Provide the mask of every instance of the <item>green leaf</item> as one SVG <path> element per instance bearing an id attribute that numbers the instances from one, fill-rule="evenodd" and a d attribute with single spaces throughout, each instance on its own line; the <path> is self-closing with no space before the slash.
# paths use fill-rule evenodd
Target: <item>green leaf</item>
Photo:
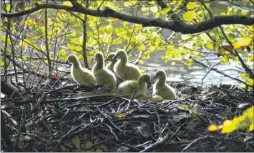
<path id="1" fill-rule="evenodd" d="M 197 7 L 198 7 L 198 6 L 197 2 L 189 2 L 186 7 L 187 7 L 188 10 L 193 9 Z"/>
<path id="2" fill-rule="evenodd" d="M 6 6 L 6 11 L 9 12 L 10 12 L 11 7 L 10 3 L 7 3 Z"/>
<path id="3" fill-rule="evenodd" d="M 143 44 L 142 44 L 138 47 L 138 51 L 143 52 L 146 48 L 147 47 Z"/>
<path id="4" fill-rule="evenodd" d="M 63 2 L 63 5 L 72 7 L 72 3 L 70 1 L 67 1 Z"/>
<path id="5" fill-rule="evenodd" d="M 165 8 L 161 10 L 161 15 L 164 15 L 168 13 L 171 9 L 170 7 L 166 8 Z"/>
<path id="6" fill-rule="evenodd" d="M 1 57 L 1 67 L 4 67 L 4 61 Z"/>
<path id="7" fill-rule="evenodd" d="M 107 25 L 105 28 L 105 32 L 110 34 L 113 33 L 114 30 L 112 25 Z"/>
<path id="8" fill-rule="evenodd" d="M 193 60 L 191 59 L 189 59 L 186 64 L 188 66 L 186 67 L 191 67 L 193 64 Z"/>
<path id="9" fill-rule="evenodd" d="M 62 48 L 59 52 L 60 57 L 65 57 L 66 55 L 66 51 L 63 49 Z"/>
<path id="10" fill-rule="evenodd" d="M 223 64 L 227 64 L 229 61 L 229 60 L 228 56 L 223 56 L 220 60 Z"/>
<path id="11" fill-rule="evenodd" d="M 150 8 L 151 12 L 155 13 L 158 12 L 158 7 L 157 6 L 153 6 Z"/>
<path id="12" fill-rule="evenodd" d="M 213 43 L 209 42 L 205 44 L 206 49 L 211 50 L 213 50 L 214 46 L 213 48 Z"/>
<path id="13" fill-rule="evenodd" d="M 195 16 L 196 15 L 194 11 L 188 11 L 184 13 L 183 16 L 184 20 L 190 22 L 191 20 L 192 22 Z"/>
<path id="14" fill-rule="evenodd" d="M 137 2 L 137 0 L 133 0 L 129 1 L 125 1 L 124 4 L 125 7 L 129 7 L 135 5 Z"/>
<path id="15" fill-rule="evenodd" d="M 243 10 L 242 9 L 241 14 L 245 16 L 246 14 L 247 16 L 248 12 L 247 10 Z"/>
<path id="16" fill-rule="evenodd" d="M 23 55 L 22 58 L 23 61 L 27 61 L 27 56 L 25 55 Z"/>

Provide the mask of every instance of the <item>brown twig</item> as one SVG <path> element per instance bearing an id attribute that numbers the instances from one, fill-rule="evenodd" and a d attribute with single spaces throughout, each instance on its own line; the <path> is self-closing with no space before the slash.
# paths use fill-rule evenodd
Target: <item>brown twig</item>
<path id="1" fill-rule="evenodd" d="M 45 94 L 43 93 L 42 95 L 38 100 L 36 104 L 33 108 L 23 119 L 20 125 L 18 133 L 16 139 L 14 146 L 13 151 L 15 151 L 15 147 L 16 148 L 19 141 L 20 136 L 23 131 L 26 121 L 27 118 L 31 116 L 34 111 L 39 107 L 42 102 L 44 102 L 45 98 Z"/>
<path id="2" fill-rule="evenodd" d="M 47 16 L 47 7 L 45 10 L 45 15 L 44 13 L 45 19 L 45 40 L 46 54 L 47 59 L 48 63 L 48 67 L 49 71 L 48 69 L 48 75 L 50 75 L 52 70 L 50 56 L 49 46 L 48 41 L 49 41 L 48 38 L 48 24 L 47 19 L 48 21 Z M 46 3 L 48 3 L 48 0 L 46 0 Z"/>

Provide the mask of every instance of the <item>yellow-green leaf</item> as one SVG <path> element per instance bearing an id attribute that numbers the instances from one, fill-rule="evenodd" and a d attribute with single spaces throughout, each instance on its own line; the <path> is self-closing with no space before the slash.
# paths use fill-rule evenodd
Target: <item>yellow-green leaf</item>
<path id="1" fill-rule="evenodd" d="M 137 2 L 137 0 L 132 0 L 128 1 L 125 1 L 124 4 L 125 7 L 129 7 L 135 5 Z"/>
<path id="2" fill-rule="evenodd" d="M 79 45 L 78 44 L 75 48 L 76 51 L 81 51 L 82 49 L 83 48 Z"/>
<path id="3" fill-rule="evenodd" d="M 62 49 L 59 51 L 60 58 L 61 57 L 65 57 L 66 55 L 66 51 Z"/>
<path id="4" fill-rule="evenodd" d="M 241 13 L 243 15 L 247 15 L 248 13 L 248 11 L 246 10 L 242 10 Z"/>
<path id="5" fill-rule="evenodd" d="M 29 46 L 27 45 L 31 42 L 29 40 L 25 39 L 21 41 L 20 41 L 19 45 L 20 47 L 24 47 Z"/>
<path id="6" fill-rule="evenodd" d="M 189 2 L 186 7 L 187 7 L 188 10 L 196 8 L 198 6 L 197 2 Z"/>
<path id="7" fill-rule="evenodd" d="M 238 49 L 239 48 L 249 46 L 252 41 L 252 38 L 248 37 L 246 37 L 239 39 L 235 44 L 234 42 L 233 46 Z"/>
<path id="8" fill-rule="evenodd" d="M 254 123 L 252 123 L 249 128 L 249 131 L 253 131 L 254 129 Z"/>
<path id="9" fill-rule="evenodd" d="M 122 119 L 126 116 L 122 113 L 116 113 L 115 116 L 117 119 Z"/>
<path id="10" fill-rule="evenodd" d="M 234 56 L 233 59 L 235 62 L 239 62 L 239 58 L 236 56 Z"/>
<path id="11" fill-rule="evenodd" d="M 142 44 L 138 47 L 138 51 L 142 52 L 143 51 L 147 48 L 146 47 L 144 44 Z"/>
<path id="12" fill-rule="evenodd" d="M 195 12 L 193 11 L 188 11 L 184 13 L 183 16 L 184 20 L 190 22 L 191 20 L 192 22 L 195 16 Z"/>
<path id="13" fill-rule="evenodd" d="M 223 56 L 220 60 L 223 64 L 227 64 L 229 61 L 229 60 L 228 56 Z"/>
<path id="14" fill-rule="evenodd" d="M 63 2 L 63 5 L 72 7 L 72 3 L 70 1 L 67 1 Z"/>
<path id="15" fill-rule="evenodd" d="M 214 46 L 213 48 L 213 43 L 209 42 L 205 44 L 206 49 L 211 50 L 213 50 Z"/>
<path id="16" fill-rule="evenodd" d="M 5 60 L 1 59 L 1 67 L 4 67 L 4 61 Z"/>
<path id="17" fill-rule="evenodd" d="M 191 59 L 189 59 L 186 64 L 188 66 L 186 67 L 191 67 L 193 64 L 193 60 Z"/>
<path id="18" fill-rule="evenodd" d="M 107 25 L 105 28 L 105 32 L 110 33 L 110 35 L 113 31 L 113 26 L 111 25 Z"/>
<path id="19" fill-rule="evenodd" d="M 27 61 L 27 57 L 28 56 L 24 55 L 22 56 L 22 60 Z"/>
<path id="20" fill-rule="evenodd" d="M 161 10 L 161 15 L 164 15 L 168 13 L 171 9 L 172 8 L 168 7 Z"/>
<path id="21" fill-rule="evenodd" d="M 151 12 L 155 13 L 158 12 L 158 7 L 157 6 L 153 6 L 150 8 Z"/>
<path id="22" fill-rule="evenodd" d="M 9 12 L 10 12 L 11 7 L 10 3 L 7 3 L 6 6 L 6 11 Z"/>

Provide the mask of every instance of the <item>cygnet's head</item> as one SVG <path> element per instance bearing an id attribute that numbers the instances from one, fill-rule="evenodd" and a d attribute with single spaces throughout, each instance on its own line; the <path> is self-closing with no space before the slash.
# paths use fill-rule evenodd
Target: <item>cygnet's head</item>
<path id="1" fill-rule="evenodd" d="M 102 62 L 104 59 L 104 57 L 102 53 L 101 52 L 97 52 L 96 54 L 95 52 L 94 59 L 98 62 Z"/>
<path id="2" fill-rule="evenodd" d="M 68 62 L 72 64 L 74 64 L 78 63 L 78 59 L 76 55 L 72 54 L 71 53 L 68 57 Z"/>
<path id="3" fill-rule="evenodd" d="M 106 61 L 113 61 L 115 58 L 116 53 L 112 52 L 112 54 L 111 52 L 105 60 Z"/>
<path id="4" fill-rule="evenodd" d="M 118 59 L 128 58 L 127 57 L 127 53 L 123 50 L 121 50 L 117 52 L 115 57 Z"/>
<path id="5" fill-rule="evenodd" d="M 147 74 L 143 74 L 145 75 L 141 75 L 139 78 L 139 80 L 141 80 L 148 84 L 150 84 L 151 79 L 149 75 Z"/>
<path id="6" fill-rule="evenodd" d="M 166 77 L 166 72 L 163 70 L 159 70 L 156 72 L 156 76 L 155 74 L 154 79 L 159 79 L 163 77 Z"/>

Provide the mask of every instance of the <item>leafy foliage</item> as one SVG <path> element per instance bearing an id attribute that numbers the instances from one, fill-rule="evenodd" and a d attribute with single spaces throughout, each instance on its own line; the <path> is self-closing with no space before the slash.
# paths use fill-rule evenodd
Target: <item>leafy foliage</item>
<path id="1" fill-rule="evenodd" d="M 143 27 L 142 25 L 131 23 L 114 18 L 87 16 L 86 21 L 84 13 L 70 12 L 65 10 L 47 9 L 48 13 L 47 18 L 47 25 L 45 25 L 45 10 L 40 10 L 18 20 L 12 19 L 10 28 L 11 34 L 15 36 L 14 46 L 17 53 L 24 61 L 28 59 L 30 53 L 36 54 L 42 59 L 50 58 L 51 60 L 65 62 L 69 53 L 73 53 L 77 55 L 79 60 L 85 58 L 90 64 L 95 52 L 100 51 L 106 56 L 111 52 L 121 49 L 126 49 L 130 57 L 131 61 L 136 61 L 141 64 L 157 51 L 165 51 L 165 56 L 161 57 L 164 62 L 171 61 L 171 66 L 181 62 L 190 67 L 194 65 L 192 58 L 200 58 L 204 56 L 203 51 L 208 51 L 219 56 L 222 64 L 239 63 L 239 59 L 224 37 L 218 27 L 202 33 L 194 34 L 187 34 L 173 33 L 166 37 L 163 30 L 155 27 Z M 118 12 L 135 16 L 158 18 L 165 20 L 171 20 L 172 15 L 177 14 L 188 24 L 196 23 L 208 20 L 210 16 L 209 11 L 215 15 L 243 15 L 254 16 L 247 7 L 237 9 L 230 4 L 221 6 L 224 8 L 219 10 L 213 7 L 218 2 L 206 2 L 203 4 L 198 1 L 170 1 L 165 3 L 165 7 L 161 7 L 156 1 L 139 1 L 135 0 L 129 1 L 119 1 L 115 2 L 109 1 L 90 1 L 87 7 L 85 0 L 78 0 L 77 2 L 82 4 L 82 6 L 93 10 L 110 8 Z M 234 48 L 243 59 L 246 64 L 251 67 L 254 59 L 253 50 L 253 40 L 252 36 L 254 31 L 252 26 L 236 25 L 224 25 L 223 28 L 232 43 Z M 253 79 L 248 72 L 242 71 L 242 79 L 249 85 L 253 85 Z M 32 1 L 31 3 L 25 3 L 24 8 L 18 8 L 25 10 L 31 8 L 37 3 L 41 4 L 45 2 Z M 8 50 L 10 50 L 11 43 L 10 36 L 6 37 L 3 34 L 0 38 L 4 43 L 7 38 Z M 14 12 L 13 6 L 8 3 L 4 7 L 6 12 Z M 58 1 L 57 4 L 71 7 L 72 3 L 69 1 Z M 44 39 L 45 29 L 47 27 L 48 49 Z M 238 4 L 249 6 L 251 2 L 245 2 Z M 1 31 L 6 31 L 8 26 L 1 26 Z M 48 61 L 44 60 L 43 64 L 48 65 Z M 3 25 L 7 25 L 7 20 L 4 20 Z M 86 46 L 84 46 L 84 39 L 86 39 Z M 46 55 L 49 49 L 49 56 Z M 86 29 L 83 28 L 86 24 Z"/>
<path id="2" fill-rule="evenodd" d="M 244 129 L 248 129 L 248 131 L 253 131 L 254 129 L 254 106 L 251 107 L 245 110 L 241 116 L 234 117 L 232 120 L 225 120 L 222 125 L 217 126 L 219 125 L 213 124 L 209 125 L 207 129 L 209 131 L 216 131 L 221 130 L 221 133 L 231 133 L 237 130 Z"/>

